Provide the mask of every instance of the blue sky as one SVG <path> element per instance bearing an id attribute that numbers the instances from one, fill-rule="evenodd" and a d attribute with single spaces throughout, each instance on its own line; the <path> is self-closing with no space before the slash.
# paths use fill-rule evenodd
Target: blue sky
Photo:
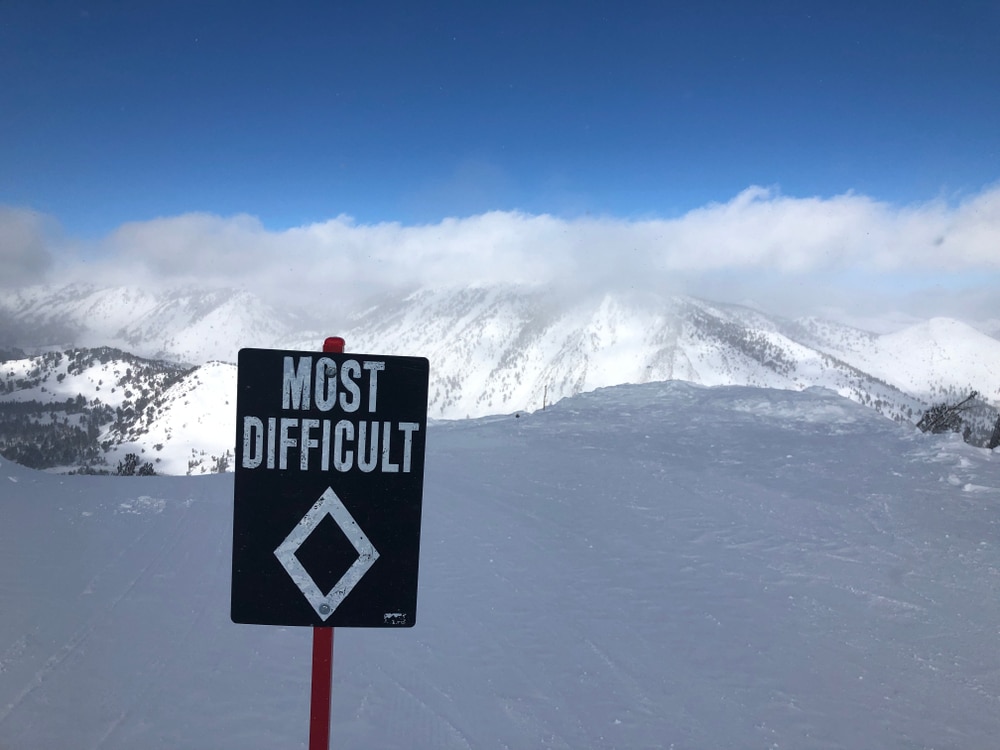
<path id="1" fill-rule="evenodd" d="M 710 201 L 725 201 L 749 185 L 778 185 L 786 195 L 828 195 L 854 190 L 896 203 L 978 190 L 1000 178 L 1000 7 L 994 2 L 714 2 L 432 3 L 144 1 L 140 3 L 8 0 L 0 5 L 0 72 L 6 114 L 0 125 L 0 202 L 48 212 L 73 232 L 101 233 L 127 221 L 192 211 L 253 214 L 274 230 L 348 213 L 361 221 L 425 222 L 499 209 L 566 215 L 672 216 Z"/>
<path id="2" fill-rule="evenodd" d="M 363 228 L 389 221 L 412 227 L 497 211 L 630 221 L 682 219 L 709 206 L 737 203 L 742 192 L 763 185 L 772 200 L 863 196 L 884 213 L 944 202 L 953 209 L 996 192 L 1000 175 L 1000 8 L 996 2 L 436 2 L 240 2 L 165 0 L 76 2 L 1 0 L 0 5 L 0 206 L 24 214 L 52 235 L 107 248 L 122 225 L 200 212 L 215 217 L 253 216 L 259 233 L 280 233 L 347 215 Z"/>

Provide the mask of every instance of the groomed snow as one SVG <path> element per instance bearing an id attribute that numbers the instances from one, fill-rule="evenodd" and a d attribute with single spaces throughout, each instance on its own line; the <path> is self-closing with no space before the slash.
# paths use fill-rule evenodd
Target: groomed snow
<path id="1" fill-rule="evenodd" d="M 993 750 L 1000 727 L 1000 456 L 945 436 L 926 436 L 818 388 L 799 392 L 672 383 L 616 387 L 570 398 L 545 411 L 430 426 L 417 627 L 403 631 L 337 630 L 332 748 L 951 748 Z M 310 630 L 235 625 L 228 621 L 232 476 L 130 478 L 57 476 L 29 471 L 0 460 L 0 742 L 2 750 L 307 747 Z"/>

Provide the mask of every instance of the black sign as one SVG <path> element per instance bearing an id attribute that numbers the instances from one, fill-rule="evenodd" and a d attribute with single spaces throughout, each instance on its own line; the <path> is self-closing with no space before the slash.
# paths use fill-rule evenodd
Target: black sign
<path id="1" fill-rule="evenodd" d="M 353 627 L 411 627 L 415 622 L 429 366 L 425 358 L 245 349 L 239 351 L 231 618 L 237 623 Z"/>

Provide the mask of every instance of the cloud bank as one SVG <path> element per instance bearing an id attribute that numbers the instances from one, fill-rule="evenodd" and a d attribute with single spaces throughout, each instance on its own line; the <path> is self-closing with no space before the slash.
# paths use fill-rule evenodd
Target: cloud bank
<path id="1" fill-rule="evenodd" d="M 0 288 L 13 288 L 39 282 L 45 278 L 45 274 L 52 264 L 52 255 L 48 248 L 51 225 L 41 214 L 30 210 L 0 206 Z"/>
<path id="2" fill-rule="evenodd" d="M 712 203 L 675 218 L 626 219 L 588 216 L 573 218 L 496 211 L 413 227 L 390 222 L 363 226 L 346 217 L 279 231 L 268 230 L 255 217 L 191 214 L 126 224 L 88 248 L 60 249 L 55 276 L 108 283 L 243 286 L 274 300 L 354 301 L 388 289 L 485 283 L 564 283 L 595 287 L 730 289 L 730 295 L 753 295 L 750 279 L 811 298 L 823 284 L 849 286 L 860 278 L 887 288 L 947 284 L 949 279 L 1000 279 L 1000 184 L 958 201 L 940 199 L 916 205 L 896 206 L 854 193 L 825 198 L 795 198 L 767 188 L 750 187 L 725 203 Z M 25 216 L 0 213 L 0 232 L 16 238 L 0 255 L 5 276 L 24 284 L 49 265 L 52 252 Z"/>

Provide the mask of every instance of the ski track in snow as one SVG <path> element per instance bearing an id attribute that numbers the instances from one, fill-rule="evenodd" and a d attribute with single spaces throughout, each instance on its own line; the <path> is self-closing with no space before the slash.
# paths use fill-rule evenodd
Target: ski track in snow
<path id="1" fill-rule="evenodd" d="M 123 588 L 114 588 L 108 596 L 108 605 L 90 618 L 86 623 L 75 630 L 72 634 L 48 659 L 0 714 L 0 723 L 54 675 L 66 662 L 79 656 L 93 635 L 107 626 L 114 618 L 117 607 L 127 599 L 153 568 L 162 564 L 170 551 L 176 549 L 184 540 L 186 514 L 182 514 L 166 534 L 166 538 L 157 545 L 155 553 L 140 562 L 136 573 L 135 567 L 125 563 L 133 563 L 136 551 L 141 558 L 148 551 L 142 547 L 153 527 L 148 527 L 87 583 L 80 595 L 95 595 L 95 585 L 100 583 L 102 574 L 134 573 L 125 579 Z M 156 657 L 157 652 L 155 648 L 148 652 L 152 658 L 144 666 L 143 673 L 154 680 L 162 668 L 162 659 Z M 105 741 L 129 713 L 125 710 L 113 720 L 107 730 L 92 748 L 96 750 L 104 745 Z M 34 727 L 30 723 L 22 729 L 22 735 L 30 735 Z M 135 704 L 140 696 L 135 696 L 130 702 Z"/>

